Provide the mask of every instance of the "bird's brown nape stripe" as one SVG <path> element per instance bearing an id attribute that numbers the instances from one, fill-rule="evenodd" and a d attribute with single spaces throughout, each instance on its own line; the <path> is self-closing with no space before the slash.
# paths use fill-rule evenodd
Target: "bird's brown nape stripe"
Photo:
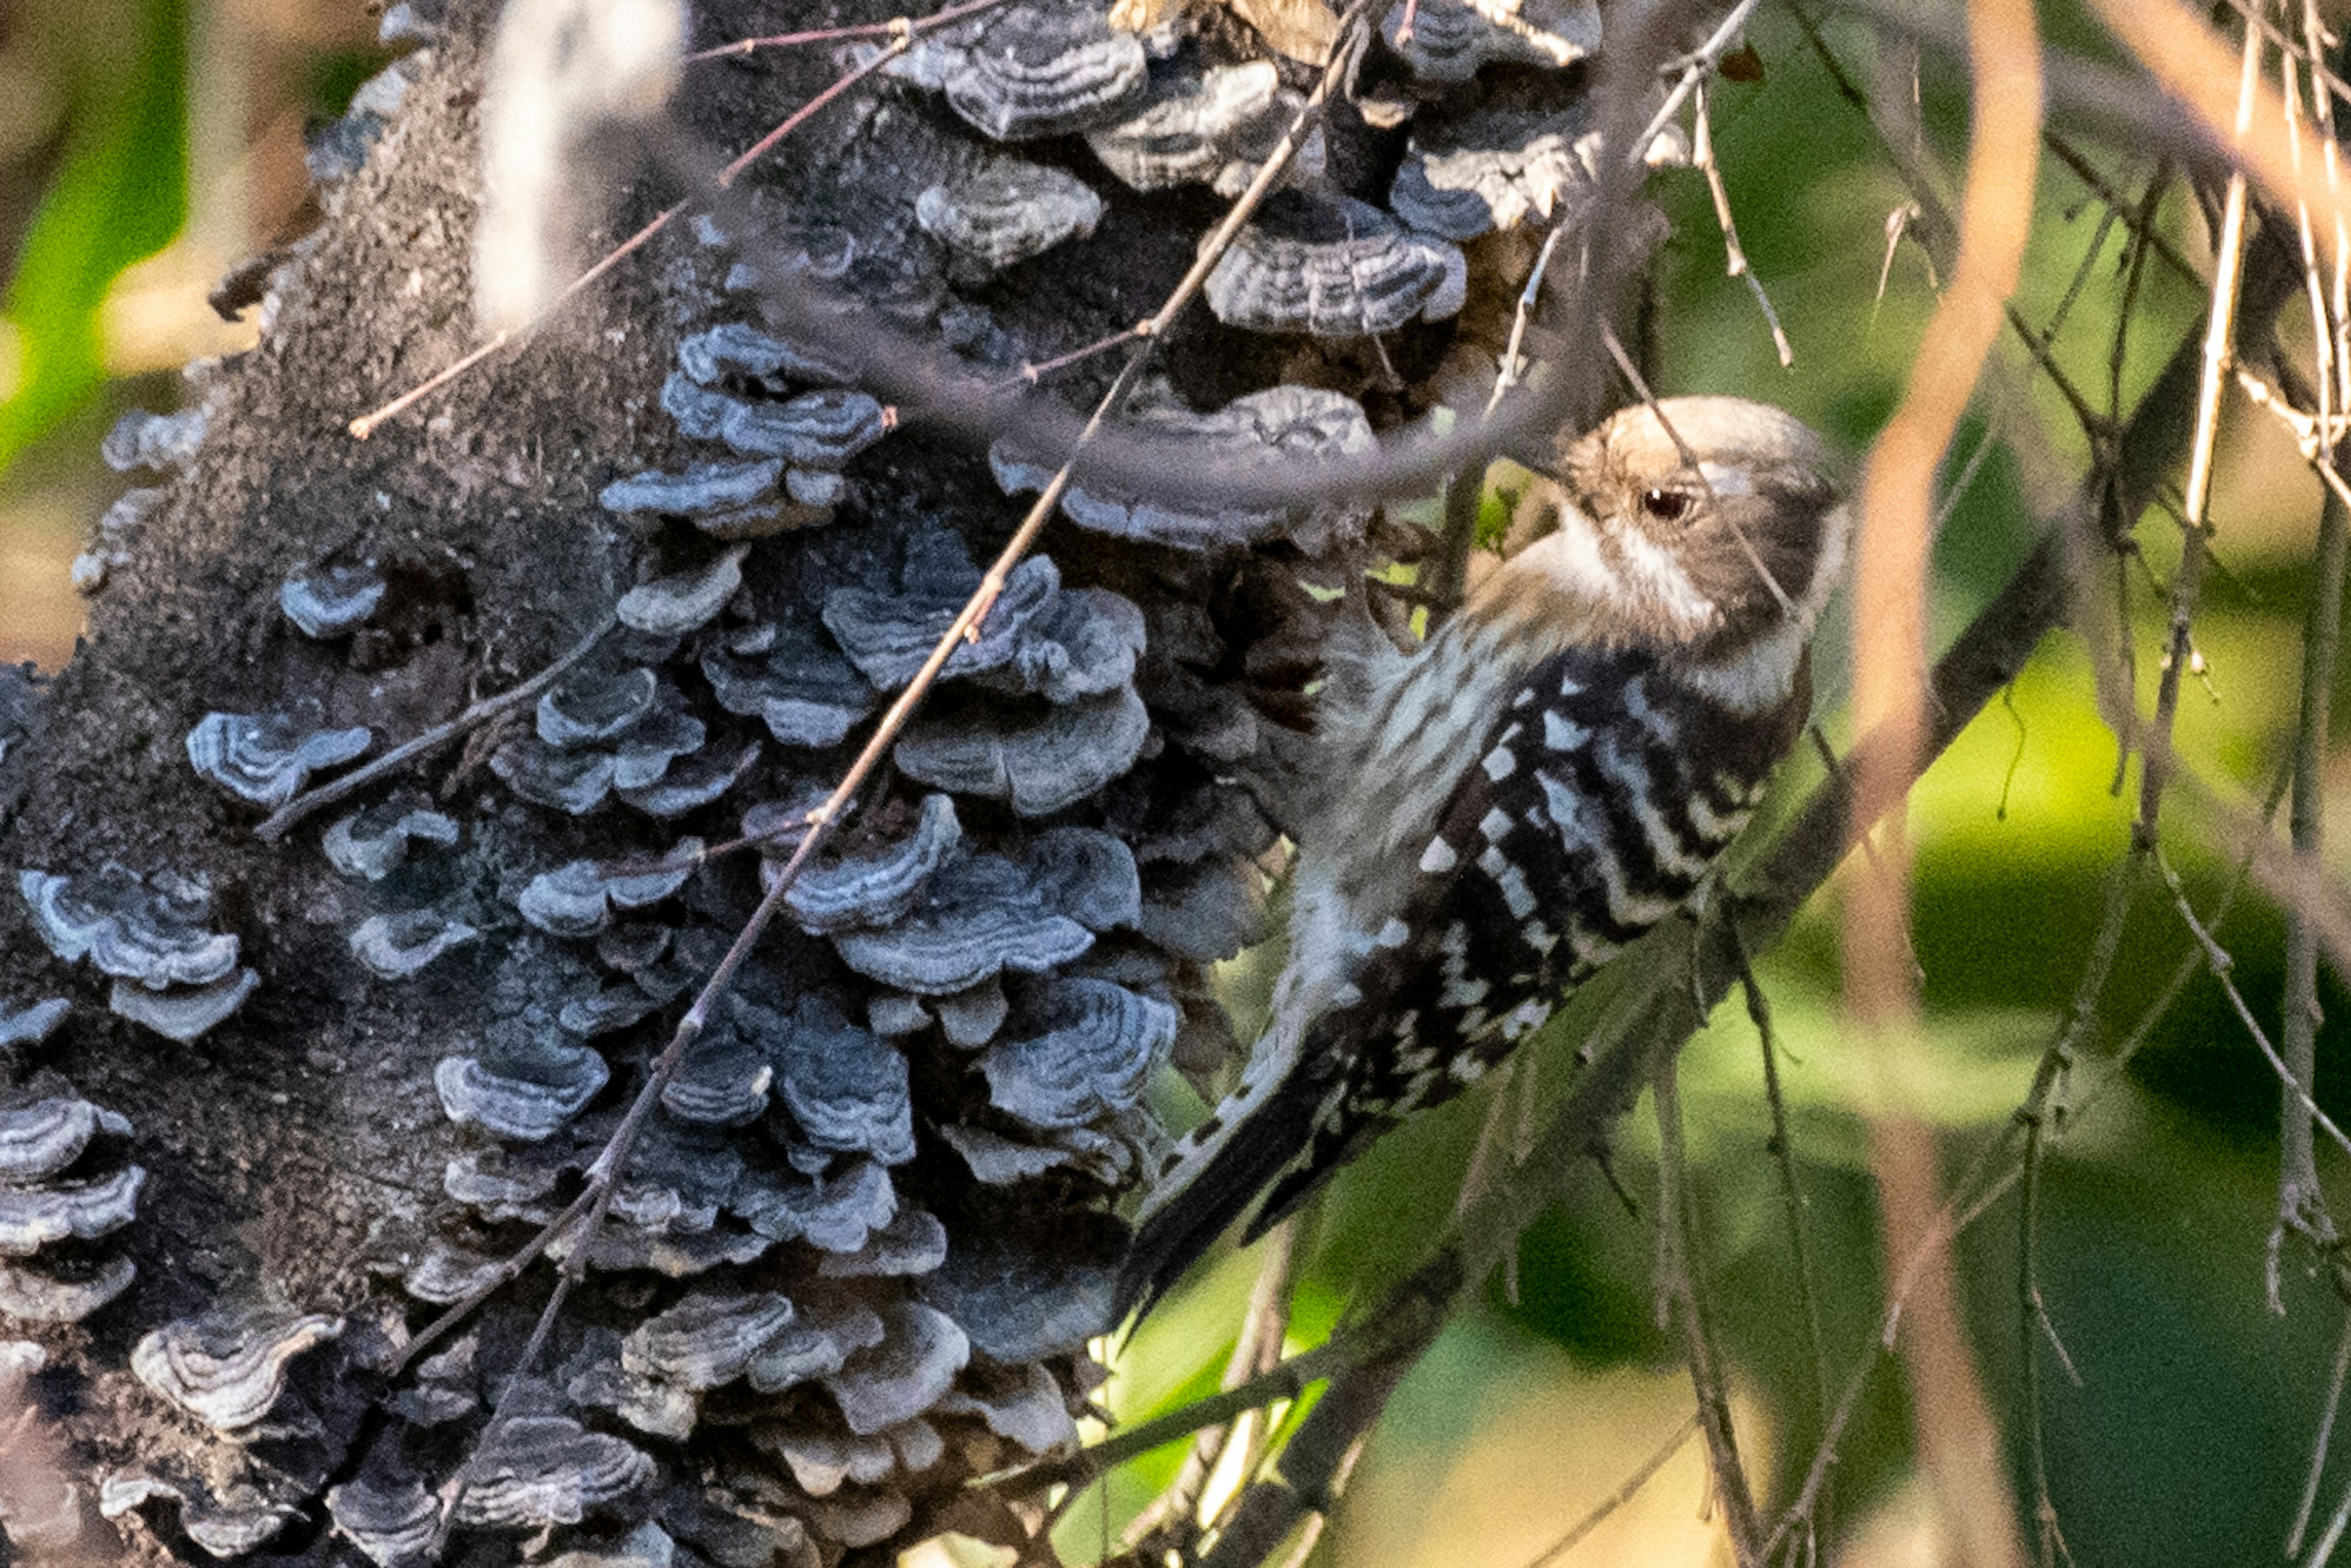
<path id="1" fill-rule="evenodd" d="M 1646 651 L 1575 649 L 1545 659 L 1515 689 L 1447 807 L 1411 898 L 1390 927 L 1394 945 L 1374 945 L 1353 980 L 1360 999 L 1331 1009 L 1310 1028 L 1301 1063 L 1329 1084 L 1309 1161 L 1273 1191 L 1258 1223 L 1270 1223 L 1366 1141 L 1406 1113 L 1453 1098 L 1539 1025 L 1562 994 L 1687 901 L 1750 813 L 1756 793 L 1799 732 L 1809 705 L 1803 685 L 1763 715 L 1741 715 L 1678 680 L 1668 664 Z"/>

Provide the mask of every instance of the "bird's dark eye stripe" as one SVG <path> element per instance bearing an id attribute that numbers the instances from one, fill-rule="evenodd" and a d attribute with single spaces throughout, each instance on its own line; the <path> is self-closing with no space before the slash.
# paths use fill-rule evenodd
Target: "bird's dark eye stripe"
<path id="1" fill-rule="evenodd" d="M 1641 497 L 1641 508 L 1651 517 L 1663 521 L 1678 521 L 1687 513 L 1693 499 L 1687 492 L 1659 487 L 1647 489 Z"/>

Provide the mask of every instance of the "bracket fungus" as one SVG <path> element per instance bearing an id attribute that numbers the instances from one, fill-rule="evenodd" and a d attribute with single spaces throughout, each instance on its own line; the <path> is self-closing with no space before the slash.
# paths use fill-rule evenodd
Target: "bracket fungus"
<path id="1" fill-rule="evenodd" d="M 1026 1124 L 1048 1129 L 1081 1125 L 1137 1103 L 1154 1061 L 1163 1060 L 1175 1040 L 1178 1017 L 1173 1006 L 1106 981 L 1065 977 L 1048 983 L 1040 1021 L 1048 1026 L 1042 1033 L 994 1044 L 979 1059 L 994 1106 Z"/>
<path id="2" fill-rule="evenodd" d="M 1483 104 L 1461 115 L 1425 115 L 1416 121 L 1413 138 L 1390 189 L 1389 203 L 1395 214 L 1414 228 L 1456 241 L 1467 241 L 1537 218 L 1565 216 L 1591 190 L 1590 177 L 1574 144 L 1583 128 L 1581 113 L 1546 115 L 1505 103 Z"/>
<path id="3" fill-rule="evenodd" d="M 849 858 L 804 873 L 785 896 L 786 906 L 803 929 L 817 936 L 860 927 L 887 926 L 909 911 L 925 883 L 962 843 L 962 831 L 950 797 L 933 793 L 925 799 L 913 833 L 879 853 Z"/>
<path id="4" fill-rule="evenodd" d="M 78 1322 L 120 1295 L 136 1274 L 129 1258 L 83 1246 L 118 1232 L 133 1218 L 145 1172 L 126 1164 L 107 1173 L 106 1164 L 118 1158 L 131 1128 L 126 1118 L 78 1098 L 45 1072 L 0 1110 L 0 1316 L 37 1322 Z"/>
<path id="5" fill-rule="evenodd" d="M 422 796 L 402 790 L 385 800 L 333 821 L 322 835 L 322 848 L 330 864 L 344 874 L 373 882 L 384 880 L 406 862 L 412 845 L 426 844 L 450 847 L 460 841 L 460 828 L 455 820 L 424 804 Z"/>
<path id="6" fill-rule="evenodd" d="M 632 910 L 646 908 L 675 894 L 694 873 L 705 844 L 700 838 L 689 836 L 679 840 L 669 851 L 639 868 L 582 859 L 535 876 L 519 896 L 517 906 L 529 925 L 551 936 L 571 937 L 595 935 L 607 927 L 614 909 Z"/>
<path id="7" fill-rule="evenodd" d="M 655 1472 L 652 1456 L 616 1437 L 590 1431 L 567 1416 L 517 1416 L 500 1424 L 468 1467 L 468 1485 L 455 1505 L 455 1521 L 471 1526 L 529 1530 L 578 1522 L 649 1482 Z"/>
<path id="8" fill-rule="evenodd" d="M 544 744 L 559 748 L 574 748 L 612 741 L 651 715 L 660 692 L 660 682 L 653 670 L 640 665 L 613 669 L 591 667 L 551 687 L 541 695 L 536 708 L 536 731 Z"/>
<path id="9" fill-rule="evenodd" d="M 942 1415 L 968 1414 L 979 1416 L 990 1431 L 1035 1455 L 1047 1455 L 1074 1445 L 1079 1435 L 1066 1397 L 1051 1375 L 1043 1365 L 1032 1362 L 1014 1368 L 1001 1369 L 977 1363 L 967 1372 L 961 1386 L 943 1397 L 936 1408 Z"/>
<path id="10" fill-rule="evenodd" d="M 982 580 L 958 537 L 925 533 L 909 546 L 901 591 L 893 594 L 853 585 L 832 590 L 824 600 L 823 621 L 850 659 L 875 687 L 887 691 L 899 689 L 912 681 Z M 943 679 L 995 670 L 1012 660 L 1029 622 L 1050 606 L 1060 591 L 1060 572 L 1049 557 L 1030 556 L 1014 568 L 977 634 L 957 647 L 940 673 Z"/>
<path id="11" fill-rule="evenodd" d="M 1515 63 L 1562 68 L 1592 55 L 1601 47 L 1603 22 L 1596 0 L 1527 0 L 1508 4 L 1487 0 L 1419 0 L 1414 8 L 1393 7 L 1383 25 L 1383 36 L 1417 77 L 1433 83 L 1465 84 L 1489 63 Z"/>
<path id="12" fill-rule="evenodd" d="M 427 907 L 398 914 L 380 914 L 364 920 L 352 933 L 349 940 L 352 953 L 365 968 L 381 979 L 399 980 L 413 977 L 436 958 L 481 935 L 475 926 Z"/>
<path id="13" fill-rule="evenodd" d="M 211 908 L 206 886 L 166 871 L 146 879 L 113 862 L 94 874 L 69 876 L 22 871 L 18 886 L 48 947 L 69 963 L 86 958 L 114 979 L 110 1009 L 183 1044 L 191 1041 L 235 1012 L 258 981 L 253 970 L 237 967 L 238 938 L 204 929 Z"/>
<path id="14" fill-rule="evenodd" d="M 1150 715 L 1131 685 L 1100 696 L 1051 706 L 1024 717 L 1004 716 L 999 707 L 986 716 L 934 706 L 932 713 L 910 725 L 893 754 L 899 771 L 917 782 L 956 794 L 1008 801 L 1019 815 L 1032 817 L 1051 815 L 1094 793 L 1134 764 L 1150 732 Z"/>
<path id="15" fill-rule="evenodd" d="M 896 1210 L 898 1199 L 886 1170 L 871 1160 L 853 1160 L 839 1174 L 809 1176 L 790 1183 L 770 1180 L 748 1184 L 737 1189 L 728 1206 L 760 1235 L 777 1241 L 802 1239 L 823 1252 L 852 1252 L 863 1247 L 872 1231 L 886 1224 Z"/>
<path id="16" fill-rule="evenodd" d="M 379 1568 L 412 1568 L 430 1560 L 440 1531 L 441 1504 L 419 1480 L 376 1483 L 364 1477 L 328 1490 L 324 1500 L 333 1528 Z"/>
<path id="17" fill-rule="evenodd" d="M 713 620 L 741 585 L 741 565 L 746 547 L 739 545 L 726 550 L 703 567 L 660 577 L 640 584 L 622 596 L 615 610 L 622 623 L 631 629 L 659 636 L 676 636 L 694 630 Z"/>
<path id="18" fill-rule="evenodd" d="M 288 579 L 280 587 L 278 598 L 281 610 L 307 636 L 321 640 L 341 636 L 361 626 L 381 603 L 387 591 L 386 580 L 371 560 L 356 564 L 320 567 Z"/>
<path id="19" fill-rule="evenodd" d="M 835 1399 L 852 1433 L 862 1436 L 882 1432 L 925 1414 L 942 1399 L 969 1359 L 971 1346 L 964 1330 L 948 1316 L 917 1301 L 896 1301 L 880 1308 L 886 1335 L 881 1343 L 857 1354 L 841 1369 L 820 1379 Z"/>
<path id="20" fill-rule="evenodd" d="M 209 712 L 186 737 L 185 750 L 194 771 L 246 801 L 275 810 L 299 794 L 312 772 L 354 761 L 372 745 L 372 735 L 366 727 L 335 728 L 320 727 L 315 715 L 273 714 L 247 715 Z"/>
<path id="21" fill-rule="evenodd" d="M 842 932 L 833 938 L 836 948 L 850 967 L 887 986 L 920 996 L 941 996 L 968 990 L 1008 970 L 1043 974 L 1084 954 L 1095 940 L 1086 927 L 1049 905 L 1026 872 L 1002 857 L 982 854 L 951 864 L 932 878 L 905 918 L 883 930 Z"/>
<path id="22" fill-rule="evenodd" d="M 0 1050 L 40 1044 L 55 1031 L 70 1011 L 70 1000 L 63 998 L 51 998 L 19 1008 L 0 1001 Z"/>
<path id="23" fill-rule="evenodd" d="M 1292 465 L 1362 455 L 1374 449 L 1377 441 L 1359 402 L 1341 392 L 1289 384 L 1246 395 L 1206 415 L 1171 402 L 1136 409 L 1125 423 L 1135 434 L 1192 447 L 1202 462 Z M 1096 532 L 1197 551 L 1251 544 L 1318 513 L 1359 524 L 1368 507 L 1341 502 L 1298 512 L 1167 502 L 1099 483 L 1072 483 L 1064 492 L 1061 509 L 1071 521 Z M 1012 494 L 1041 491 L 1052 478 L 1053 467 L 1024 456 L 1013 443 L 1000 439 L 990 447 L 990 463 L 1000 487 Z"/>
<path id="24" fill-rule="evenodd" d="M 747 323 L 728 322 L 680 338 L 676 361 L 683 373 L 696 384 L 713 386 L 730 375 L 767 383 L 778 381 L 843 385 L 855 380 L 852 369 L 820 352 Z"/>
<path id="25" fill-rule="evenodd" d="M 1087 132 L 1087 141 L 1102 163 L 1133 190 L 1149 192 L 1188 183 L 1207 183 L 1227 197 L 1238 197 L 1290 125 L 1303 99 L 1280 89 L 1279 68 L 1269 59 L 1191 70 L 1155 73 L 1141 110 L 1128 119 Z M 1319 125 L 1294 157 L 1285 177 L 1290 184 L 1319 179 L 1325 161 L 1324 143 Z"/>
<path id="26" fill-rule="evenodd" d="M 1148 56 L 1134 33 L 1113 27 L 1095 5 L 1045 1 L 1010 7 L 935 37 L 900 60 L 892 73 L 938 89 L 957 115 L 997 142 L 1029 141 L 1086 130 L 1122 118 L 1139 101 L 1147 85 Z"/>
<path id="27" fill-rule="evenodd" d="M 1268 202 L 1212 270 L 1204 289 L 1213 313 L 1229 326 L 1259 332 L 1301 332 L 1324 339 L 1351 340 L 1395 331 L 1415 319 L 1438 321 L 1458 312 L 1466 299 L 1467 263 L 1460 250 L 1447 241 L 1410 229 L 1390 214 L 1350 197 L 1311 198 L 1290 192 Z"/>
<path id="28" fill-rule="evenodd" d="M 285 1392 L 288 1366 L 297 1356 L 343 1333 L 342 1319 L 260 1304 L 236 1303 L 219 1306 L 197 1317 L 174 1321 L 143 1336 L 131 1352 L 131 1369 L 148 1388 L 219 1432 L 231 1433 L 256 1426 L 270 1413 Z"/>
<path id="29" fill-rule="evenodd" d="M 863 1247 L 852 1252 L 830 1253 L 819 1261 L 819 1276 L 832 1279 L 918 1275 L 937 1270 L 946 1260 L 950 1239 L 941 1220 L 925 1210 L 903 1206 L 887 1224 L 871 1232 Z"/>
<path id="30" fill-rule="evenodd" d="M 773 497 L 785 466 L 778 458 L 709 461 L 693 464 L 684 473 L 644 472 L 613 482 L 599 493 L 600 505 L 621 517 L 665 516 L 701 520 L 737 512 Z"/>
<path id="31" fill-rule="evenodd" d="M 209 412 L 204 404 L 199 404 L 168 414 L 136 409 L 121 416 L 100 444 L 100 455 L 110 467 L 121 474 L 141 469 L 173 474 L 193 463 L 208 430 Z"/>
<path id="32" fill-rule="evenodd" d="M 920 227 L 948 248 L 953 276 L 977 283 L 1071 239 L 1092 234 L 1103 213 L 1101 198 L 1081 181 L 1061 170 L 1013 159 L 998 159 L 960 178 L 925 188 L 917 198 L 914 215 Z"/>
<path id="33" fill-rule="evenodd" d="M 777 1073 L 760 1024 L 774 1018 L 755 1008 L 747 1018 L 741 998 L 730 998 L 728 1027 L 712 1029 L 693 1041 L 672 1078 L 663 1088 L 662 1103 L 672 1116 L 687 1123 L 716 1126 L 740 1126 L 756 1120 L 767 1108 Z"/>
<path id="34" fill-rule="evenodd" d="M 807 1140 L 816 1148 L 839 1153 L 864 1153 L 884 1166 L 910 1161 L 915 1153 L 906 1057 L 865 1030 L 848 1021 L 820 995 L 802 999 L 787 1028 L 772 1024 L 780 1100 Z"/>
<path id="35" fill-rule="evenodd" d="M 788 631 L 753 645 L 745 638 L 703 655 L 700 665 L 722 707 L 734 714 L 760 716 L 776 741 L 788 746 L 820 749 L 838 744 L 873 708 L 873 691 L 847 660 L 807 632 Z"/>
<path id="36" fill-rule="evenodd" d="M 643 1322 L 622 1340 L 620 1353 L 622 1368 L 641 1377 L 655 1378 L 699 1394 L 745 1376 L 757 1353 L 794 1322 L 794 1303 L 776 1291 L 736 1292 L 697 1290 L 689 1292 L 674 1305 Z"/>
<path id="37" fill-rule="evenodd" d="M 842 388 L 824 388 L 801 393 L 783 402 L 730 402 L 723 414 L 718 438 L 744 455 L 782 459 L 810 469 L 837 470 L 887 433 L 893 418 L 878 401 L 863 392 Z"/>
<path id="38" fill-rule="evenodd" d="M 476 1056 L 444 1057 L 435 1068 L 434 1082 L 445 1113 L 454 1123 L 475 1123 L 502 1137 L 532 1144 L 551 1136 L 570 1122 L 608 1082 L 611 1070 L 601 1055 L 590 1048 L 543 1044 L 528 1077 L 496 1071 Z"/>

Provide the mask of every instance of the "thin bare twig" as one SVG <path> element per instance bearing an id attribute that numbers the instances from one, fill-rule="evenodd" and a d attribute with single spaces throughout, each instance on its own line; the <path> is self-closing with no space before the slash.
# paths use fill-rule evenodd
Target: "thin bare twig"
<path id="1" fill-rule="evenodd" d="M 1703 1302 L 1694 1195 L 1689 1191 L 1677 1082 L 1677 1056 L 1660 1060 L 1652 1078 L 1655 1113 L 1659 1134 L 1657 1279 L 1659 1327 L 1678 1323 L 1708 1448 L 1715 1494 L 1722 1504 L 1727 1532 L 1739 1568 L 1753 1568 L 1761 1562 L 1760 1518 L 1738 1447 L 1724 1370 Z"/>
<path id="2" fill-rule="evenodd" d="M 364 766 L 294 798 L 260 823 L 256 831 L 266 841 L 274 841 L 307 817 L 537 697 L 595 647 L 617 622 L 610 614 L 572 648 L 529 678 L 498 695 L 475 702 L 457 716 L 428 730 Z"/>
<path id="3" fill-rule="evenodd" d="M 1553 1542 L 1528 1562 L 1524 1568 L 1550 1568 L 1589 1536 L 1601 1523 L 1632 1500 L 1700 1430 L 1703 1416 L 1694 1411 L 1617 1490 L 1593 1508 Z"/>

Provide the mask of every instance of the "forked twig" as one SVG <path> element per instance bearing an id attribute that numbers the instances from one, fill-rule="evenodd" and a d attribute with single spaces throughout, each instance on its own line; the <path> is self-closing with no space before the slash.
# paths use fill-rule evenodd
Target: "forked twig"
<path id="1" fill-rule="evenodd" d="M 458 716 L 423 733 L 360 768 L 301 794 L 277 810 L 255 830 L 265 841 L 275 841 L 305 818 L 537 697 L 590 652 L 617 623 L 610 614 L 568 652 L 528 679 L 498 695 L 475 702 Z"/>

